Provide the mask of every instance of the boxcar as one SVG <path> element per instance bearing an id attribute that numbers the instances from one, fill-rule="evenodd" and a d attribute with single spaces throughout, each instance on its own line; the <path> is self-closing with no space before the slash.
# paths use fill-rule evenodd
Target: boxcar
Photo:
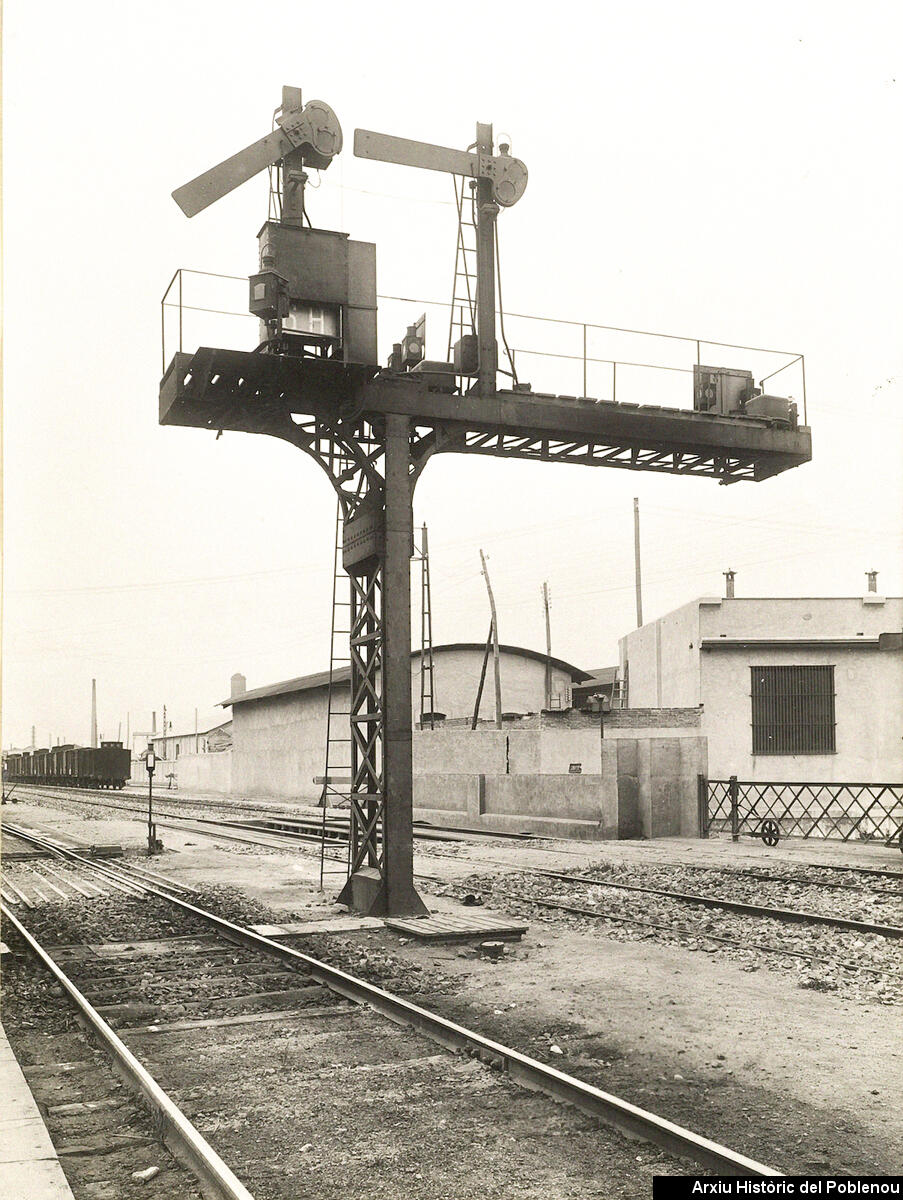
<path id="1" fill-rule="evenodd" d="M 97 748 L 66 745 L 8 756 L 4 765 L 4 778 L 11 782 L 46 783 L 85 787 L 122 789 L 129 778 L 131 767 L 129 751 L 118 741 L 105 741 Z"/>

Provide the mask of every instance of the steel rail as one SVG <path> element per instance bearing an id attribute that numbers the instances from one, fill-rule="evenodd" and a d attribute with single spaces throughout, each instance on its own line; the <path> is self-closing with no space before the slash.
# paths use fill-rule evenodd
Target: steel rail
<path id="1" fill-rule="evenodd" d="M 28 831 L 13 827 L 19 837 L 65 859 L 73 859 L 81 864 L 85 869 L 102 878 L 115 889 L 132 896 L 145 896 L 151 894 L 164 895 L 161 889 L 184 890 L 177 884 L 170 884 L 161 878 L 159 883 L 154 885 L 141 874 L 132 874 L 131 870 L 108 863 L 86 858 L 73 849 L 51 839 Z"/>
<path id="2" fill-rule="evenodd" d="M 770 918 L 786 922 L 815 923 L 852 930 L 861 933 L 877 934 L 891 938 L 903 938 L 903 927 L 869 923 L 851 919 L 788 909 L 767 907 L 728 899 L 610 881 L 589 876 L 565 874 L 536 869 L 528 873 L 570 883 L 607 887 L 663 897 L 706 907 L 722 909 L 747 915 Z"/>
<path id="3" fill-rule="evenodd" d="M 740 876 L 766 882 L 774 882 L 832 890 L 853 891 L 866 891 L 869 895 L 887 896 L 903 898 L 903 891 L 872 889 L 865 881 L 844 883 L 834 881 L 763 873 L 757 868 L 738 868 L 699 864 L 681 863 L 680 869 L 700 872 L 707 871 L 729 876 Z"/>
<path id="4" fill-rule="evenodd" d="M 865 965 L 852 964 L 822 955 L 773 946 L 763 943 L 743 941 L 709 933 L 705 931 L 580 907 L 549 900 L 522 896 L 516 893 L 493 888 L 491 894 L 505 898 L 526 907 L 535 906 L 557 910 L 582 917 L 661 930 L 669 934 L 716 942 L 744 950 L 758 950 L 779 955 L 799 958 L 821 965 L 831 965 L 850 972 L 863 972 L 876 975 L 883 979 L 889 976 L 903 980 L 903 974 Z M 418 874 L 414 878 L 435 881 L 449 887 L 448 881 Z M 463 891 L 467 890 L 464 885 L 452 883 L 451 886 Z"/>
<path id="5" fill-rule="evenodd" d="M 242 836 L 197 826 L 206 824 L 222 826 L 235 823 L 208 818 L 200 818 L 170 814 L 155 820 L 156 826 L 220 840 L 232 841 L 266 848 L 289 849 L 301 842 L 320 842 L 320 835 L 294 835 L 249 829 L 249 833 L 258 833 L 258 837 Z M 93 804 L 129 814 L 146 821 L 146 810 L 119 805 L 94 799 L 82 799 L 76 794 L 56 797 L 66 802 Z M 44 794 L 55 795 L 45 790 Z"/>
<path id="6" fill-rule="evenodd" d="M 0 902 L 3 916 L 75 1004 L 80 1020 L 99 1041 L 112 1060 L 115 1070 L 132 1090 L 138 1094 L 151 1114 L 164 1142 L 176 1158 L 194 1174 L 207 1200 L 254 1200 L 252 1195 L 85 997 L 4 903 Z"/>
<path id="7" fill-rule="evenodd" d="M 226 938 L 302 969 L 317 981 L 348 1000 L 367 1005 L 394 1022 L 413 1028 L 449 1050 L 463 1051 L 505 1072 L 513 1082 L 571 1105 L 628 1135 L 650 1142 L 674 1154 L 727 1175 L 782 1177 L 782 1173 L 513 1049 L 299 951 L 148 885 L 146 892 L 164 900 L 218 930 Z M 56 852 L 76 861 L 86 862 L 76 851 L 61 849 Z"/>
<path id="8" fill-rule="evenodd" d="M 886 869 L 863 866 L 820 862 L 814 862 L 810 860 L 796 860 L 792 865 L 822 870 L 827 870 L 845 872 L 855 872 L 876 877 L 889 878 L 903 881 L 903 872 Z"/>

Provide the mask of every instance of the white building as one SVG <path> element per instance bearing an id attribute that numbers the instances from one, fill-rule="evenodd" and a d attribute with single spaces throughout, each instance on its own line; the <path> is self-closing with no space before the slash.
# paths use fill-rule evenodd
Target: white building
<path id="1" fill-rule="evenodd" d="M 149 743 L 153 745 L 156 757 L 173 763 L 183 755 L 195 755 L 221 751 L 231 747 L 231 721 L 226 721 L 206 730 L 188 733 L 154 733 L 147 735 Z"/>
<path id="2" fill-rule="evenodd" d="M 620 675 L 626 682 L 629 708 L 702 707 L 700 732 L 707 737 L 709 778 L 723 779 L 735 774 L 740 780 L 814 782 L 901 782 L 903 771 L 903 599 L 883 597 L 871 592 L 855 598 L 702 598 L 628 633 L 620 642 Z"/>
<path id="3" fill-rule="evenodd" d="M 322 672 L 246 691 L 244 676 L 233 675 L 231 697 L 222 704 L 233 709 L 232 788 L 242 795 L 278 795 L 317 801 L 323 788 L 312 781 L 324 775 L 329 672 Z M 434 647 L 434 712 L 440 712 L 451 721 L 472 716 L 484 653 L 482 644 L 458 643 Z M 504 645 L 499 647 L 502 708 L 507 713 L 539 713 L 545 705 L 547 656 L 533 650 Z M 551 658 L 551 693 L 555 709 L 566 710 L 570 705 L 573 686 L 589 678 L 588 673 L 557 658 Z M 420 654 L 415 651 L 411 657 L 412 687 L 412 718 L 416 726 L 420 719 Z M 489 663 L 478 715 L 487 720 L 495 715 L 493 670 Z M 350 687 L 347 667 L 334 677 L 340 693 L 336 708 L 347 712 Z M 347 727 L 347 716 L 338 720 Z"/>

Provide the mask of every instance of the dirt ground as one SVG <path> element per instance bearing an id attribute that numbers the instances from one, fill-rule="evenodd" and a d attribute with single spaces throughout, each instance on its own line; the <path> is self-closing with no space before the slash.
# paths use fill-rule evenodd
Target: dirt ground
<path id="1" fill-rule="evenodd" d="M 535 919 L 526 937 L 496 964 L 458 946 L 421 944 L 381 929 L 342 934 L 345 945 L 386 949 L 422 970 L 457 982 L 427 1002 L 455 1019 L 782 1170 L 795 1173 L 898 1173 L 903 1145 L 901 1074 L 903 1009 L 802 989 L 764 960 L 754 972 L 718 955 L 645 941 L 620 941 L 595 928 Z M 475 872 L 518 870 L 530 865 L 561 871 L 604 856 L 611 862 L 674 862 L 742 866 L 817 861 L 903 870 L 900 856 L 882 847 L 784 841 L 771 851 L 748 838 L 740 842 L 671 840 L 630 843 L 487 843 L 416 852 L 415 871 L 439 880 L 458 881 Z M 166 829 L 166 850 L 155 867 L 183 882 L 233 885 L 272 910 L 326 920 L 343 912 L 317 889 L 319 862 L 312 850 L 261 852 Z M 141 847 L 144 833 L 139 822 L 90 818 L 22 801 L 3 810 L 11 821 L 49 826 L 84 840 Z M 456 908 L 452 896 L 430 894 L 425 898 L 435 911 Z M 423 881 L 424 893 L 438 885 Z"/>

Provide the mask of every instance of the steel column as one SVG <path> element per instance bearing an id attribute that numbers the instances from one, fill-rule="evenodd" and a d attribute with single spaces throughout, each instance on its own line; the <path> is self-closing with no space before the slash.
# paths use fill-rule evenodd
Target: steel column
<path id="1" fill-rule="evenodd" d="M 413 886 L 413 807 L 410 565 L 413 551 L 413 519 L 409 418 L 388 414 L 386 420 L 385 485 L 385 550 L 383 570 L 383 630 L 384 648 L 382 681 L 383 709 L 385 725 L 383 770 L 385 797 L 383 829 L 386 912 L 414 915 L 428 912 Z"/>
<path id="2" fill-rule="evenodd" d="M 481 177 L 477 182 L 477 313 L 479 352 L 479 392 L 481 396 L 492 396 L 496 390 L 497 362 L 495 288 L 495 243 L 496 221 L 500 208 L 492 198 L 492 183 L 490 179 Z M 493 155 L 493 131 L 491 125 L 477 123 L 477 152 L 481 155 Z"/>

